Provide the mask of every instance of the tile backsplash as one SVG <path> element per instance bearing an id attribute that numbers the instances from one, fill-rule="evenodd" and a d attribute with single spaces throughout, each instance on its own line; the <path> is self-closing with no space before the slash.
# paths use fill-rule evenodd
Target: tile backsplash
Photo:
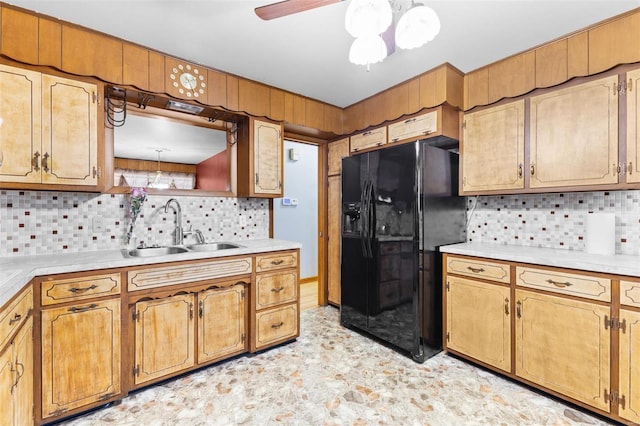
<path id="1" fill-rule="evenodd" d="M 585 250 L 586 217 L 587 213 L 612 213 L 616 215 L 615 236 L 615 254 L 640 255 L 640 190 L 624 190 L 618 191 L 555 193 L 468 197 L 467 212 L 468 221 L 467 232 L 467 241 L 486 242 L 548 248 L 560 248 L 579 251 Z"/>
<path id="2" fill-rule="evenodd" d="M 116 249 L 124 248 L 129 222 L 129 195 L 123 195 L 65 192 L 0 190 L 0 256 L 16 256 Z M 235 240 L 269 238 L 269 215 L 268 200 L 244 198 L 200 197 L 184 197 L 175 197 L 181 205 L 183 227 L 186 232 L 189 228 L 201 230 L 207 241 Z M 173 232 L 176 214 L 171 207 L 165 214 L 164 205 L 172 196 L 149 195 L 135 224 L 133 238 L 148 245 L 165 245 L 173 243 Z M 104 228 L 102 232 L 94 232 L 94 217 L 100 218 Z M 187 236 L 184 243 L 195 242 L 192 236 Z"/>

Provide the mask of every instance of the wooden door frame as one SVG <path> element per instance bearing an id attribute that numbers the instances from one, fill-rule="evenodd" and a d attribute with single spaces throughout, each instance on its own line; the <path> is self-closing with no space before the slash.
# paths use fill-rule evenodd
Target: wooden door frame
<path id="1" fill-rule="evenodd" d="M 325 307 L 328 303 L 328 287 L 327 276 L 328 272 L 327 239 L 327 212 L 328 204 L 327 185 L 328 187 L 327 170 L 327 150 L 328 141 L 319 139 L 304 138 L 298 135 L 290 134 L 285 131 L 284 136 L 284 141 L 288 141 L 316 146 L 318 150 L 317 156 L 318 172 L 317 178 L 318 182 L 317 187 L 318 207 L 317 214 L 318 218 L 317 222 L 318 250 L 317 260 L 318 282 L 318 304 Z M 273 239 L 274 233 L 274 198 L 269 198 L 269 237 Z M 283 173 L 284 171 L 284 162 L 283 164 Z"/>

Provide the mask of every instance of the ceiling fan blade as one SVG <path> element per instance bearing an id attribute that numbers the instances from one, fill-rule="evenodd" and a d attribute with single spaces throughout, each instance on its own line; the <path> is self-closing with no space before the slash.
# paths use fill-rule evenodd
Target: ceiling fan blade
<path id="1" fill-rule="evenodd" d="M 342 1 L 343 0 L 286 0 L 264 6 L 258 7 L 254 9 L 257 16 L 264 20 L 269 20 L 297 13 L 313 9 Z"/>

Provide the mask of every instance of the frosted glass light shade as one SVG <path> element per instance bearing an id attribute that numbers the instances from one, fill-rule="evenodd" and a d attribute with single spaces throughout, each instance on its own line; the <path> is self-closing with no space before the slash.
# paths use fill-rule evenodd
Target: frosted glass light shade
<path id="1" fill-rule="evenodd" d="M 359 65 L 367 65 L 380 62 L 387 56 L 387 49 L 384 40 L 378 35 L 371 35 L 356 38 L 350 48 L 349 57 L 350 62 Z"/>
<path id="2" fill-rule="evenodd" d="M 345 28 L 352 36 L 357 38 L 368 35 L 377 35 L 382 33 L 388 28 L 392 21 L 393 16 L 390 4 L 387 0 L 350 0 L 345 17 Z"/>
<path id="3" fill-rule="evenodd" d="M 398 47 L 404 49 L 411 49 L 419 47 L 434 39 L 436 35 L 440 32 L 440 22 L 438 17 L 434 10 L 424 5 L 419 5 L 408 10 L 400 19 L 396 27 L 395 41 Z"/>

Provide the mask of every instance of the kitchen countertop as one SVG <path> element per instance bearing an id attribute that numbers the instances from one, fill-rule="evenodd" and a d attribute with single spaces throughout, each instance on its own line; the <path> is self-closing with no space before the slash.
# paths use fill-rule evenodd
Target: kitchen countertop
<path id="1" fill-rule="evenodd" d="M 300 243 L 274 239 L 260 239 L 256 240 L 227 241 L 241 246 L 237 248 L 208 252 L 200 252 L 190 251 L 185 253 L 147 257 L 125 257 L 122 250 L 109 250 L 59 254 L 11 257 L 0 257 L 0 308 L 17 293 L 32 279 L 37 276 L 115 268 L 127 267 L 172 262 L 242 255 L 249 255 L 257 253 L 302 248 Z"/>
<path id="2" fill-rule="evenodd" d="M 465 255 L 493 259 L 582 270 L 586 271 L 640 277 L 640 256 L 624 255 L 601 255 L 569 250 L 495 244 L 487 243 L 476 243 L 471 242 L 442 246 L 439 251 L 445 253 Z"/>

